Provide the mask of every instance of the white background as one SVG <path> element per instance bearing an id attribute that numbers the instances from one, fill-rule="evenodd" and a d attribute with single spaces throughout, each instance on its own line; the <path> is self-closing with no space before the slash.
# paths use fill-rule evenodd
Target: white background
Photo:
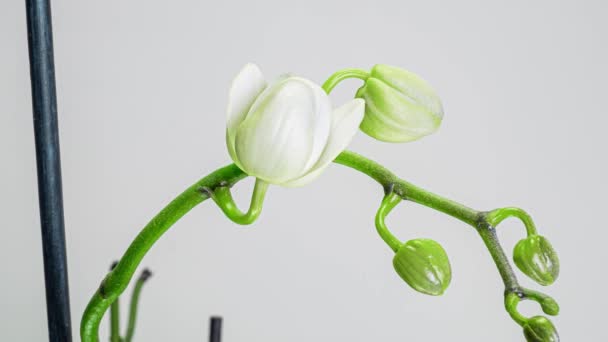
<path id="1" fill-rule="evenodd" d="M 202 176 L 230 162 L 224 141 L 226 99 L 230 81 L 245 62 L 255 61 L 270 78 L 289 71 L 319 82 L 340 68 L 387 63 L 407 68 L 425 77 L 440 93 L 447 114 L 439 133 L 411 144 L 385 144 L 359 133 L 350 148 L 379 161 L 409 181 L 482 210 L 514 204 L 528 210 L 559 253 L 563 273 L 554 286 L 542 289 L 557 299 L 563 311 L 554 321 L 564 341 L 605 341 L 606 275 L 606 160 L 608 27 L 604 1 L 341 1 L 268 1 L 234 2 L 113 0 L 109 1 L 53 1 L 53 9 L 71 301 L 75 336 L 82 311 L 112 262 L 119 257 L 143 225 L 173 197 Z M 383 192 L 371 179 L 335 164 L 318 181 L 299 189 L 271 188 L 261 218 L 247 229 L 229 222 L 210 201 L 196 208 L 163 237 L 143 261 L 155 274 L 142 293 L 136 341 L 206 341 L 208 316 L 218 314 L 225 316 L 224 341 L 523 341 L 521 330 L 504 312 L 500 277 L 475 230 L 445 215 L 408 203 L 395 210 L 387 223 L 402 240 L 428 236 L 442 243 L 451 258 L 453 281 L 444 297 L 428 297 L 411 290 L 392 270 L 392 253 L 376 235 L 372 220 Z M 22 1 L 2 1 L 0 13 L 0 341 L 40 341 L 47 340 L 24 7 Z M 525 231 L 519 222 L 507 221 L 498 229 L 508 254 Z M 350 80 L 340 85 L 332 99 L 337 105 L 349 99 L 361 83 Z M 236 186 L 237 199 L 245 207 L 252 186 L 251 179 Z M 520 307 L 528 315 L 542 313 L 536 305 L 528 302 Z M 540 288 L 520 274 L 523 285 Z M 107 323 L 104 319 L 101 340 L 107 340 Z"/>

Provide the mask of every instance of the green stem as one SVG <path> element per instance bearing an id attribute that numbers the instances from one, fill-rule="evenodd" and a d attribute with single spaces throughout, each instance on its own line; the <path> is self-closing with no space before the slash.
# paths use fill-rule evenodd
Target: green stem
<path id="1" fill-rule="evenodd" d="M 381 237 L 394 252 L 397 252 L 402 245 L 401 241 L 394 236 L 388 229 L 385 223 L 385 218 L 396 205 L 401 202 L 402 198 L 398 195 L 392 192 L 390 192 L 384 197 L 375 217 L 375 224 L 378 232 Z"/>
<path id="2" fill-rule="evenodd" d="M 259 216 L 261 212 L 266 192 L 268 188 L 268 184 L 260 179 L 256 179 L 249 209 L 245 214 L 238 207 L 234 201 L 229 187 L 219 187 L 214 190 L 209 191 L 210 195 L 215 202 L 221 209 L 227 217 L 237 224 L 246 225 L 253 223 Z"/>
<path id="3" fill-rule="evenodd" d="M 120 315 L 119 300 L 118 298 L 111 304 L 110 317 L 110 342 L 121 342 L 120 333 Z"/>
<path id="4" fill-rule="evenodd" d="M 86 308 L 81 322 L 80 331 L 82 342 L 95 342 L 99 341 L 98 333 L 101 320 L 109 307 L 120 294 L 125 290 L 137 267 L 148 251 L 161 236 L 178 220 L 198 204 L 208 198 L 208 193 L 205 189 L 214 189 L 219 186 L 231 186 L 246 176 L 238 167 L 233 164 L 216 171 L 194 184 L 177 197 L 148 223 L 133 241 L 114 270 L 110 272 L 102 282 L 99 288 L 94 294 Z"/>
<path id="5" fill-rule="evenodd" d="M 111 304 L 110 315 L 110 342 L 121 342 L 120 335 L 120 303 L 118 298 Z M 118 263 L 116 260 L 111 266 L 110 271 L 114 269 Z"/>
<path id="6" fill-rule="evenodd" d="M 346 79 L 351 78 L 357 78 L 365 81 L 371 76 L 366 70 L 360 69 L 356 69 L 353 68 L 349 69 L 344 69 L 336 72 L 327 79 L 321 87 L 329 94 L 337 84 Z"/>
<path id="7" fill-rule="evenodd" d="M 558 315 L 560 309 L 558 303 L 551 297 L 543 293 L 536 291 L 524 288 L 523 287 L 520 291 L 522 299 L 530 299 L 540 304 L 543 311 L 545 313 L 553 316 Z"/>
<path id="8" fill-rule="evenodd" d="M 131 342 L 134 335 L 137 317 L 138 305 L 140 293 L 142 288 L 144 284 L 151 275 L 150 271 L 146 269 L 142 273 L 138 279 L 135 285 L 132 295 L 130 305 L 128 326 L 124 342 Z"/>
<path id="9" fill-rule="evenodd" d="M 84 312 L 81 324 L 81 337 L 83 342 L 97 342 L 99 325 L 105 313 L 112 303 L 126 288 L 140 262 L 156 241 L 179 219 L 197 205 L 206 199 L 220 188 L 229 188 L 246 176 L 236 165 L 229 165 L 212 173 L 190 187 L 176 198 L 145 226 L 129 247 L 114 270 L 110 272 L 102 282 L 98 290 L 93 296 Z M 336 158 L 335 162 L 362 172 L 377 181 L 385 189 L 385 193 L 393 193 L 405 200 L 409 200 L 421 204 L 452 216 L 476 228 L 486 243 L 498 268 L 507 289 L 512 288 L 517 281 L 504 254 L 492 231 L 485 229 L 488 225 L 483 213 L 415 186 L 397 177 L 388 170 L 377 163 L 353 152 L 344 151 Z"/>
<path id="10" fill-rule="evenodd" d="M 493 227 L 497 227 L 499 223 L 506 219 L 510 217 L 515 217 L 521 220 L 524 225 L 525 225 L 528 236 L 536 235 L 537 233 L 535 225 L 530 215 L 522 209 L 514 207 L 506 207 L 493 210 L 488 213 L 486 217 L 489 224 Z"/>
<path id="11" fill-rule="evenodd" d="M 548 295 L 535 291 L 523 288 L 518 291 L 508 292 L 505 293 L 505 308 L 514 321 L 523 327 L 528 322 L 529 318 L 522 315 L 516 308 L 521 300 L 529 299 L 535 301 L 540 304 L 544 313 L 553 316 L 558 315 L 559 311 L 559 306 L 555 300 Z"/>
<path id="12" fill-rule="evenodd" d="M 521 300 L 520 295 L 514 292 L 509 292 L 505 294 L 505 308 L 513 320 L 518 324 L 523 327 L 528 320 L 525 316 L 521 315 L 517 309 L 518 304 Z"/>
<path id="13" fill-rule="evenodd" d="M 506 292 L 514 292 L 518 291 L 520 287 L 515 274 L 510 264 L 509 260 L 500 244 L 494 228 L 489 225 L 481 223 L 483 224 L 478 228 L 478 232 L 491 255 L 497 267 L 504 284 Z"/>
<path id="14" fill-rule="evenodd" d="M 399 178 L 382 166 L 375 162 L 350 151 L 345 151 L 336 158 L 335 162 L 355 169 L 369 176 L 378 182 L 384 188 L 386 193 L 395 193 L 405 200 L 409 200 L 423 205 L 447 214 L 469 224 L 477 230 L 489 251 L 497 267 L 507 291 L 518 289 L 519 285 L 508 259 L 499 243 L 495 232 L 487 222 L 484 213 L 470 208 L 461 204 L 425 190 Z"/>
<path id="15" fill-rule="evenodd" d="M 394 192 L 403 199 L 415 202 L 447 214 L 475 227 L 478 223 L 480 212 L 456 202 L 430 192 L 425 190 L 397 177 L 390 171 L 379 164 L 356 153 L 349 151 L 343 151 L 333 162 L 347 166 L 363 173 L 374 179 L 384 188 L 386 193 Z"/>

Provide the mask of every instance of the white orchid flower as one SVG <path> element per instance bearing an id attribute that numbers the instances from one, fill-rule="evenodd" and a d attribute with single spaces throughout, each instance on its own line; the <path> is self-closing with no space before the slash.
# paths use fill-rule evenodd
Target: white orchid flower
<path id="1" fill-rule="evenodd" d="M 268 183 L 291 187 L 302 186 L 314 180 L 349 144 L 357 131 L 364 115 L 364 99 L 355 99 L 333 110 L 329 98 L 322 88 L 310 81 L 299 77 L 285 76 L 270 84 L 266 82 L 259 68 L 253 64 L 247 64 L 235 78 L 230 89 L 227 118 L 227 131 L 226 135 L 228 151 L 235 164 L 249 175 Z"/>

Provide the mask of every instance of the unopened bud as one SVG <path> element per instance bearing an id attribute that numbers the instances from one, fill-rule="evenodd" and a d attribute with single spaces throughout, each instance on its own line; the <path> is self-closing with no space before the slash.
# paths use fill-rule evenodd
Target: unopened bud
<path id="1" fill-rule="evenodd" d="M 396 271 L 405 282 L 414 289 L 419 292 L 431 295 L 442 295 L 448 286 L 451 280 L 451 269 L 447 254 L 440 244 L 433 240 L 427 239 L 415 239 L 407 242 L 399 248 L 393 260 L 393 264 Z"/>
<path id="2" fill-rule="evenodd" d="M 547 239 L 539 235 L 532 235 L 524 239 L 520 240 L 514 248 L 513 257 L 515 263 L 520 270 L 529 277 L 538 283 L 545 286 L 552 284 L 557 278 L 559 274 L 559 260 L 555 251 Z"/>

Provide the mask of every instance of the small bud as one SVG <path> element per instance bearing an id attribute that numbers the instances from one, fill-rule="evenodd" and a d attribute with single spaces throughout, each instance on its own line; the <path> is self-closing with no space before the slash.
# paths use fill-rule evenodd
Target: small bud
<path id="1" fill-rule="evenodd" d="M 552 284 L 557 278 L 559 274 L 559 261 L 556 253 L 547 239 L 539 235 L 532 235 L 519 241 L 516 245 L 513 252 L 513 258 L 515 263 L 520 270 L 529 277 L 538 283 L 545 286 Z"/>
<path id="2" fill-rule="evenodd" d="M 405 282 L 414 289 L 419 292 L 431 295 L 442 295 L 448 286 L 451 280 L 451 269 L 447 254 L 440 244 L 433 240 L 427 239 L 415 239 L 407 242 L 399 248 L 393 260 L 393 264 L 396 271 Z"/>
<path id="3" fill-rule="evenodd" d="M 363 86 L 357 92 L 355 97 L 365 99 L 365 115 L 360 127 L 363 132 L 376 139 L 387 142 L 405 142 L 412 141 L 433 133 L 438 129 L 443 117 L 443 110 L 441 102 L 434 90 L 427 82 L 415 74 L 397 67 L 379 64 L 373 67 L 368 78 Z"/>
<path id="4" fill-rule="evenodd" d="M 527 321 L 524 325 L 524 336 L 528 342 L 559 342 L 559 336 L 555 327 L 550 320 L 542 316 L 534 316 Z"/>
<path id="5" fill-rule="evenodd" d="M 558 303 L 553 299 L 549 297 L 547 297 L 540 301 L 541 309 L 542 307 L 543 312 L 549 315 L 554 316 L 558 315 L 560 309 Z"/>

